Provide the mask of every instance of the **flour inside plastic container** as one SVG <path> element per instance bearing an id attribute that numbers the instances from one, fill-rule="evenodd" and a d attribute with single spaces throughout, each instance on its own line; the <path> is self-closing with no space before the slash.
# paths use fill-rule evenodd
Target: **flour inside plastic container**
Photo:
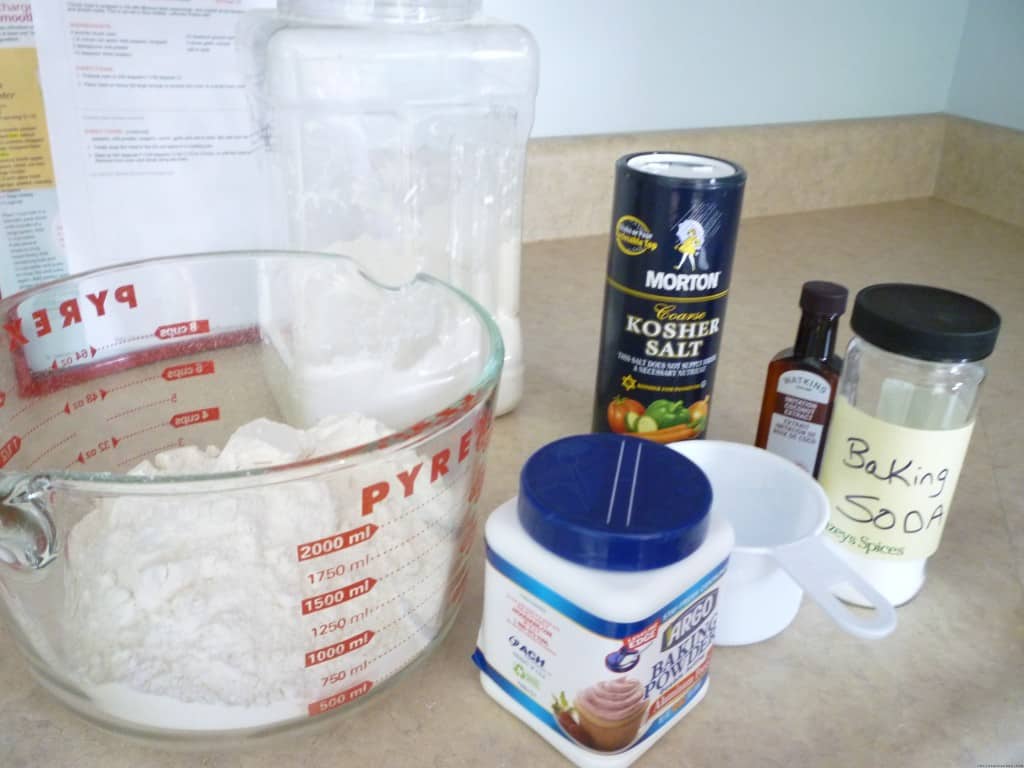
<path id="1" fill-rule="evenodd" d="M 297 546 L 363 524 L 358 505 L 362 487 L 408 468 L 409 454 L 315 477 L 221 493 L 122 496 L 104 500 L 70 530 L 66 571 L 65 654 L 73 676 L 98 707 L 121 719 L 161 728 L 214 730 L 251 727 L 306 716 L 309 704 L 336 690 L 322 682 L 331 669 L 356 669 L 367 661 L 365 678 L 351 676 L 341 688 L 371 679 L 375 685 L 403 668 L 434 639 L 446 618 L 448 586 L 457 554 L 456 540 L 469 477 L 453 475 L 451 487 L 413 505 L 396 492 L 373 508 L 377 531 L 356 560 L 357 571 L 317 584 L 317 572 L 342 560 L 327 558 L 307 564 L 297 560 Z M 306 431 L 262 419 L 243 425 L 221 449 L 187 446 L 162 453 L 132 469 L 131 474 L 153 476 L 211 473 L 271 466 L 338 451 L 382 437 L 389 431 L 373 419 L 351 415 L 326 419 Z M 313 616 L 302 615 L 302 600 L 367 577 L 377 580 L 369 594 Z M 372 642 L 345 655 L 343 667 L 306 668 L 306 652 L 372 629 Z M 318 626 L 342 618 L 350 627 L 320 639 Z"/>

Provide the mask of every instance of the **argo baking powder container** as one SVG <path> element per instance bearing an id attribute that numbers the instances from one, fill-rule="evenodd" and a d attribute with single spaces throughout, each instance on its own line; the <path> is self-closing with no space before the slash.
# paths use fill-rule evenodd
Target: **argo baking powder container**
<path id="1" fill-rule="evenodd" d="M 627 436 L 596 434 L 563 438 L 536 451 L 522 468 L 519 495 L 494 511 L 485 526 L 486 575 L 483 617 L 475 656 L 484 690 L 577 765 L 613 768 L 629 765 L 702 699 L 708 688 L 709 665 L 716 624 L 718 589 L 734 541 L 730 523 L 710 515 L 711 486 L 698 466 L 669 448 Z"/>

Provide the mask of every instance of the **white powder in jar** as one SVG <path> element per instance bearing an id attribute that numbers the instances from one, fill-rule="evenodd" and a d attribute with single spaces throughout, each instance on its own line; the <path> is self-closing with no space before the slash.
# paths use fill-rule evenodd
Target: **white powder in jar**
<path id="1" fill-rule="evenodd" d="M 297 480 L 227 493 L 118 497 L 105 500 L 70 530 L 66 568 L 65 653 L 72 674 L 98 707 L 123 720 L 164 728 L 213 730 L 252 727 L 305 716 L 309 704 L 335 691 L 321 682 L 335 668 L 326 663 L 309 672 L 304 665 L 306 652 L 370 629 L 376 634 L 365 648 L 344 655 L 345 670 L 367 661 L 366 678 L 375 684 L 397 672 L 430 643 L 447 617 L 447 587 L 458 556 L 456 541 L 470 473 L 454 469 L 445 488 L 426 492 L 414 505 L 397 491 L 375 507 L 373 521 L 379 528 L 354 575 L 319 585 L 312 574 L 338 561 L 335 557 L 306 565 L 297 561 L 296 546 L 361 524 L 358 503 L 363 486 L 408 468 L 400 456 L 308 480 Z M 220 451 L 189 446 L 162 453 L 132 469 L 131 474 L 153 476 L 212 473 L 274 465 L 341 450 L 385 436 L 387 429 L 372 419 L 352 415 L 328 419 L 305 431 L 261 419 L 239 428 Z M 367 576 L 378 580 L 369 594 L 321 614 L 302 616 L 302 600 Z M 341 617 L 362 624 L 321 640 L 316 638 L 316 626 Z M 360 681 L 351 675 L 340 688 Z"/>

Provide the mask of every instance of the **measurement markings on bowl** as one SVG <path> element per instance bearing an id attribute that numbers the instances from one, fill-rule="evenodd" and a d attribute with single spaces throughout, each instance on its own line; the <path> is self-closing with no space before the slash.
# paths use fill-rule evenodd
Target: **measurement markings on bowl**
<path id="1" fill-rule="evenodd" d="M 97 353 L 96 347 L 89 347 L 72 351 L 59 353 L 55 355 L 50 367 L 52 371 L 71 367 L 83 360 L 88 360 L 94 357 Z"/>
<path id="2" fill-rule="evenodd" d="M 215 360 L 200 360 L 166 367 L 161 373 L 147 376 L 109 387 L 108 394 L 162 379 L 167 382 L 173 382 L 194 377 L 212 375 L 216 373 Z"/>
<path id="3" fill-rule="evenodd" d="M 84 395 L 73 400 L 67 400 L 63 409 L 64 413 L 68 415 L 85 407 L 105 400 L 110 391 L 101 388 L 97 390 L 88 392 Z"/>
<path id="4" fill-rule="evenodd" d="M 149 449 L 145 451 L 127 458 L 117 463 L 117 466 L 122 467 L 136 464 L 141 460 L 150 455 L 175 448 L 183 447 L 186 443 L 180 437 L 178 441 L 169 443 Z"/>
<path id="5" fill-rule="evenodd" d="M 11 423 L 20 416 L 29 410 L 42 404 L 44 401 L 38 398 L 33 398 L 26 403 L 12 415 L 9 423 Z"/>
<path id="6" fill-rule="evenodd" d="M 185 321 L 157 327 L 154 333 L 155 337 L 162 340 L 173 339 L 186 336 L 205 334 L 210 332 L 210 323 L 208 319 Z"/>
<path id="7" fill-rule="evenodd" d="M 216 369 L 215 360 L 201 359 L 166 367 L 160 373 L 70 396 L 60 408 L 37 420 L 9 439 L 0 450 L 0 469 L 18 454 L 29 437 L 64 416 L 76 416 L 83 410 L 117 397 L 119 393 L 129 388 L 156 381 L 172 383 L 195 377 L 215 375 Z M 122 434 L 111 434 L 98 440 L 94 445 L 71 447 L 79 450 L 68 460 L 59 457 L 65 471 L 77 465 L 84 465 L 106 453 L 117 450 L 122 442 L 161 428 L 178 429 L 221 419 L 221 411 L 218 405 L 174 414 L 158 423 L 146 425 Z M 112 422 L 161 405 L 178 402 L 178 392 L 170 392 L 168 396 L 138 405 L 106 416 L 106 421 Z M 78 436 L 78 431 L 72 431 L 49 445 L 26 465 L 32 468 Z M 10 427 L 15 421 L 35 408 L 48 402 L 48 398 L 33 398 L 23 404 L 13 413 L 5 426 Z M 180 439 L 141 453 L 119 462 L 118 466 L 126 466 L 153 453 L 184 445 Z M 6 404 L 6 393 L 0 393 L 0 409 Z"/>
<path id="8" fill-rule="evenodd" d="M 372 523 L 368 523 L 353 529 L 298 545 L 297 552 L 299 562 L 327 555 L 369 541 L 380 527 Z"/>
<path id="9" fill-rule="evenodd" d="M 306 626 L 308 646 L 303 653 L 302 666 L 307 672 L 307 689 L 334 692 L 307 705 L 311 716 L 344 706 L 404 669 L 426 646 L 458 606 L 468 581 L 469 555 L 477 528 L 472 508 L 472 491 L 480 479 L 472 456 L 486 447 L 485 415 L 467 429 L 448 432 L 447 446 L 436 444 L 407 463 L 398 462 L 384 470 L 380 479 L 367 478 L 354 490 L 360 513 L 373 521 L 296 545 L 296 562 L 309 564 L 303 572 L 303 589 L 309 591 L 300 603 L 301 615 L 314 621 Z"/>
<path id="10" fill-rule="evenodd" d="M 192 426 L 196 424 L 219 420 L 220 416 L 220 410 L 219 406 L 211 406 L 211 407 L 175 414 L 170 421 L 170 425 L 176 429 L 183 427 Z"/>
<path id="11" fill-rule="evenodd" d="M 20 436 L 15 435 L 8 439 L 0 448 L 0 470 L 10 462 L 18 453 L 22 446 L 22 440 Z"/>
<path id="12" fill-rule="evenodd" d="M 432 599 L 436 599 L 436 594 L 431 593 L 405 614 L 382 626 L 378 631 L 367 630 L 337 643 L 305 653 L 305 664 L 306 668 L 341 659 L 348 653 L 366 650 L 374 639 L 392 627 L 404 623 Z M 321 688 L 340 684 L 349 679 L 368 672 L 373 665 L 401 648 L 414 639 L 423 638 L 422 631 L 414 630 L 403 638 L 374 656 L 356 663 L 346 669 L 336 670 L 320 675 Z M 351 700 L 343 695 L 345 691 L 310 704 L 310 714 L 320 714 L 320 702 L 337 700 L 333 706 L 338 706 Z M 373 681 L 363 681 L 366 685 L 378 684 L 394 675 L 411 661 L 410 657 Z M 432 624 L 445 615 L 451 607 L 443 603 L 425 623 Z M 466 570 L 463 566 L 457 586 L 464 584 Z M 414 649 L 412 656 L 417 654 L 419 649 Z"/>
<path id="13" fill-rule="evenodd" d="M 102 344 L 98 347 L 90 347 L 91 355 L 93 358 L 99 352 L 140 341 L 148 340 L 152 334 L 142 334 L 142 335 L 118 337 L 111 342 Z"/>
<path id="14" fill-rule="evenodd" d="M 365 630 L 358 634 L 324 647 L 307 652 L 305 656 L 305 667 L 307 668 L 331 661 L 342 656 L 365 647 L 369 644 L 377 633 L 372 630 Z"/>
<path id="15" fill-rule="evenodd" d="M 365 563 L 365 559 L 351 564 L 340 564 L 326 568 L 321 569 L 307 574 L 307 578 L 310 584 L 313 584 L 330 581 L 343 575 L 348 571 L 352 571 L 359 570 Z"/>
<path id="16" fill-rule="evenodd" d="M 373 681 L 365 681 L 357 685 L 334 694 L 328 697 L 309 704 L 308 709 L 308 715 L 314 716 L 331 710 L 355 700 L 369 692 L 373 686 Z"/>
<path id="17" fill-rule="evenodd" d="M 168 422 L 162 421 L 157 423 L 156 423 L 125 434 L 118 438 L 118 442 L 130 439 L 154 430 L 166 427 Z"/>
<path id="18" fill-rule="evenodd" d="M 368 673 L 374 664 L 408 646 L 411 641 L 424 636 L 421 627 L 435 624 L 461 594 L 466 581 L 468 559 L 461 557 L 453 564 L 442 559 L 438 566 L 423 574 L 411 588 L 399 591 L 387 599 L 348 616 L 339 616 L 310 628 L 313 640 L 317 641 L 331 634 L 347 631 L 356 633 L 327 645 L 318 645 L 304 653 L 303 668 L 326 667 L 318 676 L 319 688 L 331 688 Z M 453 528 L 453 535 L 446 536 L 405 561 L 390 573 L 380 577 L 368 577 L 347 586 L 307 598 L 302 603 L 303 615 L 323 610 L 335 609 L 371 594 L 397 572 L 429 556 L 439 544 L 463 537 L 465 530 L 472 528 L 464 524 Z M 367 543 L 380 530 L 379 526 L 369 524 L 332 536 L 299 545 L 296 552 L 299 563 L 328 555 L 349 555 L 352 547 Z M 313 586 L 361 570 L 384 553 L 364 554 L 345 562 L 337 562 L 306 573 L 306 584 Z M 405 624 L 411 624 L 416 628 L 371 658 L 357 658 L 385 637 L 390 630 Z M 310 714 L 316 714 L 340 706 L 354 699 L 346 692 L 360 689 L 356 686 L 310 704 Z M 388 617 L 385 623 L 355 631 L 383 609 L 399 600 L 409 601 L 409 608 Z M 392 664 L 384 675 L 361 683 L 378 684 L 404 667 L 412 657 Z M 398 545 L 407 547 L 435 525 L 429 523 Z M 418 617 L 419 611 L 432 602 L 440 602 L 438 607 L 429 617 Z M 438 584 L 438 574 L 453 582 L 450 588 Z M 425 589 L 425 593 L 412 604 L 415 594 Z M 398 547 L 392 546 L 386 552 L 394 552 Z M 446 600 L 438 595 L 443 588 Z"/>
<path id="19" fill-rule="evenodd" d="M 22 437 L 27 437 L 39 429 L 45 426 L 57 418 L 63 413 L 65 413 L 65 409 L 63 409 L 52 414 L 25 431 Z"/>
<path id="20" fill-rule="evenodd" d="M 299 545 L 296 552 L 298 562 L 334 555 L 321 567 L 306 573 L 306 584 L 313 587 L 368 567 L 371 561 L 397 564 L 389 572 L 303 601 L 303 610 L 343 609 L 356 597 L 371 596 L 394 585 L 393 593 L 353 614 L 336 617 L 310 628 L 314 647 L 304 652 L 304 668 L 316 667 L 318 688 L 328 689 L 347 684 L 361 676 L 371 675 L 373 679 L 364 681 L 376 685 L 403 669 L 420 650 L 426 627 L 439 626 L 447 613 L 462 595 L 468 571 L 468 548 L 461 546 L 467 534 L 476 528 L 471 515 L 457 525 L 439 532 L 437 522 L 429 519 L 415 531 L 383 550 L 368 555 L 352 548 L 368 542 L 393 520 L 363 526 Z M 403 587 L 396 574 L 415 564 L 433 560 L 432 554 L 442 544 L 450 544 L 454 540 L 461 542 L 455 559 L 440 558 L 437 564 L 418 574 L 410 587 Z M 349 702 L 348 688 L 310 705 L 310 714 L 318 714 Z M 406 557 L 400 553 L 431 532 L 438 534 L 437 541 Z M 436 504 L 444 494 L 456 493 L 456 488 L 446 482 L 443 491 L 430 497 Z M 368 658 L 363 655 L 390 637 L 391 643 Z M 348 637 L 323 645 L 323 639 L 336 633 L 348 633 Z M 395 640 L 391 633 L 404 626 L 410 628 Z M 386 658 L 392 659 L 376 675 L 373 670 Z M 462 472 L 453 472 L 445 480 L 463 476 Z M 317 600 L 322 597 L 324 605 L 318 608 Z M 430 615 L 420 615 L 426 606 Z M 336 559 L 346 557 L 351 558 L 342 563 Z"/>
<path id="21" fill-rule="evenodd" d="M 45 457 L 69 442 L 77 436 L 77 432 L 72 432 L 56 443 L 49 447 L 29 462 L 27 466 L 30 467 L 34 466 Z"/>
<path id="22" fill-rule="evenodd" d="M 419 580 L 416 585 L 404 592 L 400 592 L 384 602 L 368 607 L 358 614 L 333 620 L 312 628 L 313 637 L 318 638 L 331 633 L 340 631 L 366 621 L 369 617 L 397 600 L 410 600 L 413 594 L 426 586 L 430 587 L 426 595 L 404 612 L 397 615 L 389 622 L 378 627 L 376 631 L 366 630 L 362 634 L 367 637 L 366 642 L 349 643 L 346 639 L 335 644 L 339 649 L 344 648 L 346 653 L 357 650 L 362 650 L 375 635 L 382 635 L 392 628 L 415 618 L 420 610 L 430 602 L 438 600 L 438 588 L 434 583 L 437 573 L 446 576 L 452 585 L 446 589 L 448 600 L 442 600 L 438 609 L 424 623 L 431 623 L 437 620 L 449 606 L 460 598 L 465 585 L 468 571 L 468 559 L 463 557 L 450 575 L 445 567 L 451 565 L 444 561 Z M 321 678 L 321 685 L 326 686 L 343 680 L 396 650 L 418 636 L 420 632 L 413 632 L 389 648 L 354 668 L 326 675 Z M 344 654 L 328 651 L 314 657 L 317 664 L 330 661 Z M 315 654 L 324 649 L 317 649 L 306 653 L 306 667 L 310 666 L 311 654 Z M 374 585 L 383 583 L 386 577 L 381 577 Z M 428 554 L 429 550 L 420 554 L 417 560 Z"/>
<path id="23" fill-rule="evenodd" d="M 306 615 L 333 607 L 368 594 L 379 581 L 371 577 L 367 577 L 351 584 L 336 589 L 329 592 L 316 595 L 302 600 L 301 607 L 302 615 Z"/>
<path id="24" fill-rule="evenodd" d="M 202 360 L 178 365 L 170 366 L 164 369 L 160 377 L 169 382 L 192 377 L 201 376 L 212 375 L 216 373 L 215 362 L 212 360 Z"/>
<path id="25" fill-rule="evenodd" d="M 160 399 L 144 403 L 106 417 L 107 422 L 113 421 L 126 416 L 132 415 L 147 409 L 164 404 L 177 402 L 177 393 L 172 392 L 169 397 L 165 397 Z"/>

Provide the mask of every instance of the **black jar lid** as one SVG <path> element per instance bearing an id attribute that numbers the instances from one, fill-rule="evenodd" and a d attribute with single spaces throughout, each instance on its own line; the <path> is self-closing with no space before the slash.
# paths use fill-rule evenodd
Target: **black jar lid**
<path id="1" fill-rule="evenodd" d="M 850 322 L 853 332 L 870 343 L 887 351 L 917 359 L 939 362 L 959 362 L 980 360 L 990 355 L 995 345 L 1000 326 L 1000 317 L 989 305 L 963 294 L 935 287 L 911 284 L 890 283 L 867 286 L 856 295 Z"/>

